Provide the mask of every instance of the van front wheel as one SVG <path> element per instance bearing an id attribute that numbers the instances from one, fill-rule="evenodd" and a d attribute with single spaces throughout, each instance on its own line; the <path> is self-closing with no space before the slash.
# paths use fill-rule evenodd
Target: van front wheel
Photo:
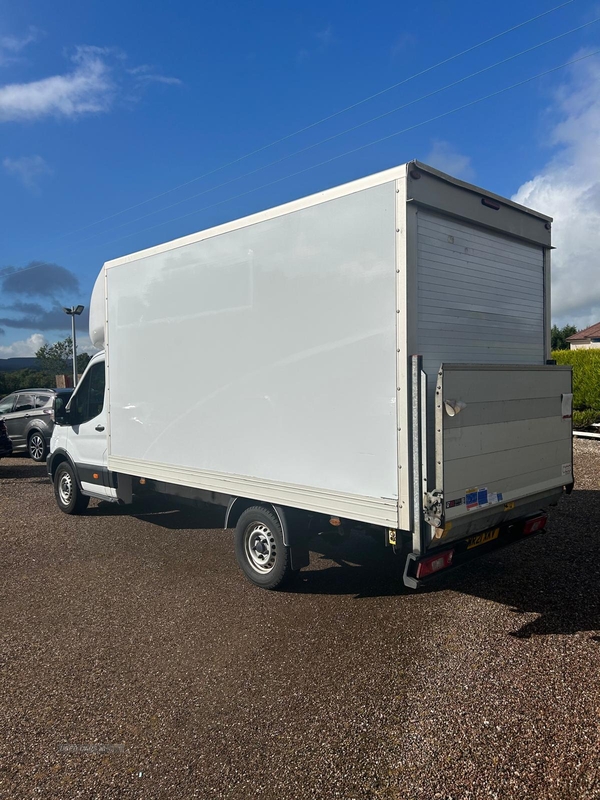
<path id="1" fill-rule="evenodd" d="M 69 463 L 63 462 L 57 468 L 54 479 L 54 490 L 58 506 L 63 513 L 76 515 L 84 512 L 88 505 L 90 498 L 82 493 L 78 485 L 76 477 L 72 468 Z"/>
<path id="2" fill-rule="evenodd" d="M 282 528 L 276 515 L 267 508 L 256 506 L 245 510 L 241 515 L 235 528 L 235 551 L 238 564 L 250 581 L 263 588 L 270 589 L 280 588 L 292 575 L 289 547 L 284 544 Z"/>

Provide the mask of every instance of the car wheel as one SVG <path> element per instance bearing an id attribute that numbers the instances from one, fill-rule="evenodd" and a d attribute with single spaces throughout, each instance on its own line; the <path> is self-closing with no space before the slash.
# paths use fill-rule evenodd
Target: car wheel
<path id="1" fill-rule="evenodd" d="M 37 462 L 41 462 L 45 460 L 48 448 L 45 440 L 42 434 L 38 431 L 33 431 L 28 438 L 28 452 L 31 459 Z"/>
<path id="2" fill-rule="evenodd" d="M 253 583 L 264 588 L 273 589 L 281 587 L 293 574 L 291 567 L 289 548 L 284 543 L 281 525 L 275 514 L 267 508 L 256 506 L 245 510 L 240 516 L 235 531 L 235 550 L 238 563 L 244 573 Z"/>
<path id="3" fill-rule="evenodd" d="M 71 514 L 75 515 L 83 513 L 88 506 L 90 498 L 82 493 L 78 485 L 76 477 L 72 468 L 68 462 L 62 462 L 57 469 L 54 478 L 54 487 L 56 500 L 60 510 L 67 514 Z"/>

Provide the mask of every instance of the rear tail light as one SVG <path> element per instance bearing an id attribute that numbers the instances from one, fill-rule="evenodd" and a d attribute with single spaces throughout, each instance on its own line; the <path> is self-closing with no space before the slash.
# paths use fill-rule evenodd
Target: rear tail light
<path id="1" fill-rule="evenodd" d="M 454 550 L 450 550 L 429 557 L 423 560 L 418 563 L 416 575 L 417 579 L 421 578 L 439 571 L 450 566 L 453 560 Z"/>
<path id="2" fill-rule="evenodd" d="M 547 522 L 548 517 L 545 513 L 541 515 L 530 519 L 525 522 L 523 529 L 523 534 L 530 534 L 542 530 L 545 526 Z"/>

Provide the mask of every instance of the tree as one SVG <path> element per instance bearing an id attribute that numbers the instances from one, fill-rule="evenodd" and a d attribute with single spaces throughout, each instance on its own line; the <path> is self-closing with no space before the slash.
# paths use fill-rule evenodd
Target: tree
<path id="1" fill-rule="evenodd" d="M 55 386 L 55 375 L 47 372 L 37 371 L 29 369 L 23 369 L 23 370 L 7 371 L 0 372 L 0 398 L 17 390 L 33 388 L 51 388 Z"/>
<path id="2" fill-rule="evenodd" d="M 43 345 L 35 354 L 42 370 L 53 375 L 68 374 L 72 373 L 72 354 L 73 350 L 71 336 L 65 339 L 57 342 L 53 345 Z M 77 370 L 80 375 L 83 372 L 91 357 L 86 353 L 80 353 L 77 357 Z"/>
<path id="3" fill-rule="evenodd" d="M 568 324 L 559 329 L 557 325 L 553 325 L 551 331 L 551 350 L 569 350 L 569 343 L 565 340 L 572 335 L 577 332 L 577 327 Z"/>
<path id="4" fill-rule="evenodd" d="M 78 374 L 82 374 L 87 366 L 87 365 L 91 359 L 91 357 L 88 353 L 84 352 L 77 355 L 77 368 Z"/>
<path id="5" fill-rule="evenodd" d="M 57 342 L 53 345 L 44 344 L 35 354 L 40 366 L 43 371 L 48 372 L 54 375 L 63 374 L 67 374 L 72 368 L 72 342 L 70 336 L 67 339 Z"/>

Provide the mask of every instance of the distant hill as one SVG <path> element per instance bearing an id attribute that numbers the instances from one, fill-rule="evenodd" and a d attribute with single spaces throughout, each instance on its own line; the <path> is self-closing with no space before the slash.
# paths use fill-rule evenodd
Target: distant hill
<path id="1" fill-rule="evenodd" d="M 39 361 L 34 357 L 13 357 L 15 358 L 0 359 L 0 372 L 15 371 L 25 369 L 31 369 L 35 370 L 40 369 Z"/>

